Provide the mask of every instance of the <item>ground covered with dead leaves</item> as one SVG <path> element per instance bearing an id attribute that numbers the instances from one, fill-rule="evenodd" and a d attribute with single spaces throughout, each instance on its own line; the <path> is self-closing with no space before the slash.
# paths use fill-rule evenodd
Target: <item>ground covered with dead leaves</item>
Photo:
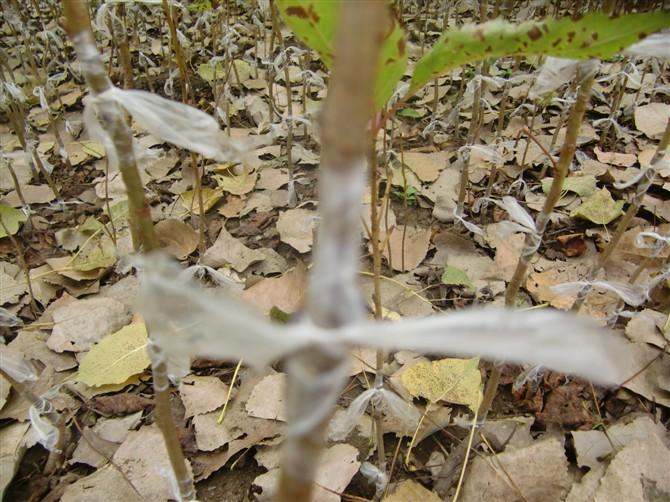
<path id="1" fill-rule="evenodd" d="M 25 5 L 2 0 L 2 89 L 0 194 L 0 299 L 4 354 L 31 360 L 39 378 L 29 384 L 34 395 L 46 394 L 65 421 L 68 436 L 61 467 L 45 475 L 47 454 L 29 417 L 29 404 L 0 376 L 0 486 L 5 500 L 169 500 L 168 457 L 154 418 L 146 329 L 134 306 L 138 282 L 126 258 L 132 251 L 125 189 L 119 172 L 109 169 L 105 149 L 83 129 L 83 100 L 87 93 L 75 56 L 59 22 L 60 2 L 39 0 Z M 224 281 L 236 294 L 278 322 L 292 322 L 300 315 L 318 220 L 318 111 L 326 95 L 328 73 L 316 54 L 297 42 L 289 29 L 281 26 L 282 42 L 273 39 L 268 6 L 231 1 L 214 11 L 203 7 L 209 2 L 184 2 L 177 16 L 195 106 L 215 116 L 231 138 L 257 140 L 245 164 L 212 163 L 165 143 L 133 124 L 143 181 L 161 244 L 210 288 Z M 670 415 L 670 366 L 668 362 L 670 287 L 666 279 L 653 284 L 641 306 L 624 306 L 616 292 L 594 289 L 581 311 L 626 339 L 631 357 L 626 379 L 614 390 L 548 371 L 518 379 L 524 368 L 507 366 L 489 418 L 481 427 L 462 481 L 459 462 L 446 471 L 451 452 L 468 435 L 485 375 L 478 360 L 436 359 L 407 351 L 389 355 L 384 371 L 390 388 L 425 415 L 413 431 L 387 416 L 384 439 L 391 472 L 385 501 L 442 500 L 432 488 L 444 477 L 452 480 L 441 495 L 451 497 L 458 484 L 462 500 L 604 501 L 665 500 L 670 496 L 670 455 L 667 426 Z M 469 65 L 435 81 L 402 108 L 379 139 L 381 190 L 389 194 L 380 238 L 383 242 L 382 305 L 387 319 L 429 315 L 474 304 L 501 304 L 523 247 L 524 234 L 504 231 L 505 212 L 492 205 L 476 214 L 472 203 L 491 186 L 490 196 L 514 195 L 533 215 L 542 208 L 550 183 L 551 156 L 560 151 L 572 90 L 568 84 L 533 100 L 542 64 L 536 59 L 501 58 L 490 65 L 485 80 Z M 583 278 L 609 240 L 636 187 L 617 188 L 649 164 L 670 115 L 668 66 L 662 60 L 618 57 L 600 66 L 571 174 L 521 294 L 517 307 L 569 309 L 575 296 L 556 294 L 550 287 Z M 261 372 L 218 361 L 195 360 L 190 374 L 171 390 L 180 441 L 196 479 L 199 500 L 268 500 L 277 479 L 285 417 L 285 376 L 281 362 Z M 94 29 L 112 81 L 120 87 L 145 89 L 181 101 L 179 77 L 159 3 L 108 2 L 98 7 Z M 670 246 L 637 248 L 636 237 L 645 230 L 667 236 L 670 229 L 670 169 L 665 162 L 599 279 L 623 283 L 644 263 L 638 284 L 649 284 L 668 261 Z M 332 431 L 319 468 L 315 501 L 372 499 L 376 490 L 360 472 L 362 462 L 375 460 L 372 418 L 364 413 L 353 433 L 343 439 Z M 448 11 L 449 23 L 477 20 L 476 2 L 461 2 L 447 11 L 437 2 L 400 2 L 411 62 L 438 37 Z M 467 219 L 483 230 L 474 234 L 453 218 L 462 167 L 458 149 L 468 140 L 476 82 L 483 82 L 480 146 L 470 150 Z M 375 351 L 361 347 L 351 354 L 350 380 L 331 422 L 336 425 L 349 405 L 374 379 Z M 368 193 L 362 217 L 365 242 L 359 281 L 371 312 L 373 287 Z M 521 20 L 543 13 L 525 1 L 518 4 L 510 17 Z M 287 162 L 295 168 L 297 205 L 289 207 Z M 289 123 L 292 146 L 287 153 Z"/>

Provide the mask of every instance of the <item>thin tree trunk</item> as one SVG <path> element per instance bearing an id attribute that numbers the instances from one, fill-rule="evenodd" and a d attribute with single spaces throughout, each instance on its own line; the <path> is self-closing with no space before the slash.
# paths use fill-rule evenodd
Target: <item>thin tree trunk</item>
<path id="1" fill-rule="evenodd" d="M 327 328 L 335 328 L 363 319 L 363 306 L 356 280 L 361 240 L 360 231 L 360 203 L 365 184 L 368 137 L 367 127 L 373 111 L 373 85 L 378 56 L 386 25 L 384 0 L 370 0 L 365 2 L 342 2 L 335 45 L 337 54 L 322 119 L 321 137 L 320 220 L 319 236 L 308 293 L 307 314 L 312 323 Z M 311 499 L 313 481 L 324 440 L 324 431 L 345 379 L 345 355 L 343 351 L 323 347 L 305 349 L 288 360 L 288 400 L 289 426 L 285 440 L 278 498 L 280 502 L 305 502 Z"/>
<path id="2" fill-rule="evenodd" d="M 115 103 L 103 101 L 99 105 L 100 117 L 104 127 L 111 137 L 119 162 L 119 169 L 128 194 L 129 216 L 134 248 L 149 252 L 159 247 L 147 201 L 134 154 L 132 134 L 119 108 Z M 66 29 L 81 62 L 82 70 L 91 93 L 95 96 L 103 93 L 111 88 L 111 83 L 108 78 L 96 47 L 92 32 L 86 3 L 79 0 L 64 0 L 64 14 L 66 18 Z M 152 367 L 153 376 L 156 422 L 162 432 L 178 488 L 180 500 L 192 500 L 195 494 L 193 484 L 177 437 L 175 424 L 171 413 L 169 384 L 165 362 L 155 362 Z"/>

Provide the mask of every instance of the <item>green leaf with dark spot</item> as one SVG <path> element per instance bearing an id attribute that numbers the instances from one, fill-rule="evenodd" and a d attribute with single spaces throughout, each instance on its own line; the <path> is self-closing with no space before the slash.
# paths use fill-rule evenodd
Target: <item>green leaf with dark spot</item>
<path id="1" fill-rule="evenodd" d="M 670 25 L 670 12 L 651 12 L 611 18 L 602 13 L 587 14 L 577 20 L 571 18 L 538 20 L 515 24 L 500 20 L 495 20 L 478 25 L 470 24 L 444 32 L 429 52 L 418 61 L 412 79 L 410 92 L 414 92 L 433 79 L 456 67 L 488 58 L 515 55 L 546 55 L 573 59 L 608 58 L 650 34 Z"/>
<path id="2" fill-rule="evenodd" d="M 339 15 L 340 0 L 278 0 L 277 4 L 284 20 L 299 39 L 309 47 L 317 52 L 326 66 L 331 68 L 333 63 L 333 54 L 336 26 Z M 375 86 L 374 99 L 375 107 L 380 110 L 386 103 L 393 93 L 397 83 L 403 75 L 407 65 L 407 55 L 405 49 L 405 38 L 403 30 L 394 19 L 392 29 L 389 30 L 381 52 Z"/>

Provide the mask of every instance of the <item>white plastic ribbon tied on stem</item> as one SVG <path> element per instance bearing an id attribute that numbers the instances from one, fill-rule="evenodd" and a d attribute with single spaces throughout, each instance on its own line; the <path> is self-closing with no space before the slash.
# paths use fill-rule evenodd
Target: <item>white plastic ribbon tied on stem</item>
<path id="1" fill-rule="evenodd" d="M 536 226 L 535 220 L 519 203 L 513 196 L 504 196 L 501 201 L 493 199 L 481 199 L 492 202 L 508 213 L 510 220 L 501 221 L 499 225 L 504 235 L 520 232 L 524 233 L 530 236 L 531 240 L 531 245 L 524 248 L 522 251 L 522 256 L 529 256 L 535 253 L 541 244 L 542 240 L 542 236 Z"/>
<path id="2" fill-rule="evenodd" d="M 599 280 L 587 281 L 584 280 L 564 283 L 555 285 L 550 288 L 552 292 L 558 295 L 573 295 L 577 293 L 578 297 L 585 296 L 591 288 L 601 289 L 613 292 L 626 303 L 632 306 L 637 307 L 643 304 L 648 298 L 648 288 L 644 286 L 617 282 Z"/>
<path id="3" fill-rule="evenodd" d="M 365 346 L 386 350 L 412 350 L 427 354 L 446 354 L 465 357 L 479 356 L 491 360 L 542 365 L 554 370 L 581 376 L 603 384 L 613 384 L 620 380 L 620 362 L 625 353 L 619 339 L 602 331 L 590 321 L 565 313 L 548 310 L 521 312 L 504 309 L 473 309 L 392 323 L 363 321 L 337 329 L 323 329 L 307 320 L 291 325 L 276 325 L 225 291 L 207 291 L 199 285 L 179 276 L 179 266 L 160 255 L 152 255 L 142 261 L 138 307 L 150 327 L 153 341 L 163 350 L 169 370 L 171 357 L 205 357 L 231 361 L 243 360 L 253 366 L 260 368 L 302 348 L 317 345 L 327 348 Z"/>
<path id="4" fill-rule="evenodd" d="M 140 126 L 159 139 L 218 161 L 243 161 L 248 148 L 248 144 L 228 139 L 221 130 L 216 120 L 205 112 L 179 102 L 163 98 L 152 93 L 136 90 L 123 90 L 113 86 L 105 92 L 85 99 L 84 122 L 90 135 L 106 148 L 110 161 L 118 163 L 111 138 L 98 121 L 96 111 L 102 101 L 111 101 L 125 109 Z"/>

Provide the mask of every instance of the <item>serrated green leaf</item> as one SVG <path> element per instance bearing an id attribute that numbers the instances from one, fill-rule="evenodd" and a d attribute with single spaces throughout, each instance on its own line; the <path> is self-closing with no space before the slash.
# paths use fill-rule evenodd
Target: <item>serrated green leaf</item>
<path id="1" fill-rule="evenodd" d="M 442 283 L 447 285 L 458 286 L 464 286 L 473 291 L 476 289 L 465 271 L 453 266 L 446 266 L 441 278 Z"/>
<path id="2" fill-rule="evenodd" d="M 422 361 L 404 370 L 401 375 L 402 383 L 410 394 L 415 397 L 422 397 L 433 403 L 444 401 L 457 404 L 463 404 L 469 406 L 471 410 L 475 411 L 479 405 L 481 397 L 481 373 L 478 367 L 479 358 L 465 359 L 454 359 L 449 358 L 435 361 Z"/>
<path id="3" fill-rule="evenodd" d="M 650 34 L 670 25 L 670 12 L 637 13 L 611 19 L 604 13 L 589 13 L 577 20 L 571 18 L 555 19 L 549 18 L 517 24 L 496 20 L 478 25 L 470 24 L 444 32 L 430 51 L 418 61 L 412 79 L 410 92 L 416 91 L 428 82 L 455 67 L 493 57 L 517 55 L 547 55 L 573 59 L 608 58 Z"/>
<path id="4" fill-rule="evenodd" d="M 565 179 L 562 187 L 563 191 L 569 192 L 573 192 L 582 197 L 586 197 L 592 195 L 596 190 L 596 178 L 592 175 L 586 175 L 584 176 L 572 176 Z M 549 193 L 553 179 L 554 178 L 549 177 L 542 180 L 542 189 L 545 194 Z"/>
<path id="5" fill-rule="evenodd" d="M 0 217 L 8 232 L 0 225 L 0 238 L 6 237 L 9 235 L 15 235 L 18 231 L 22 223 L 26 221 L 27 219 L 26 215 L 22 211 L 5 204 L 0 204 Z"/>
<path id="6" fill-rule="evenodd" d="M 277 4 L 284 20 L 302 42 L 319 53 L 321 59 L 328 68 L 332 67 L 334 57 L 333 52 L 336 24 L 338 19 L 340 4 L 340 0 L 323 1 L 319 0 L 278 0 Z M 393 18 L 393 26 L 390 30 L 382 48 L 377 72 L 374 95 L 374 102 L 377 109 L 382 108 L 394 92 L 397 83 L 403 75 L 407 65 L 407 55 L 405 49 L 405 37 L 404 32 L 397 22 Z"/>
<path id="7" fill-rule="evenodd" d="M 607 189 L 603 188 L 592 195 L 579 206 L 570 213 L 572 217 L 585 219 L 597 224 L 608 224 L 622 214 L 622 209 L 624 205 L 624 200 L 614 201 L 610 193 Z"/>
<path id="8" fill-rule="evenodd" d="M 142 321 L 128 325 L 116 332 L 105 337 L 87 353 L 80 363 L 77 379 L 87 385 L 96 387 L 106 385 L 123 383 L 133 376 L 143 372 L 151 364 L 146 350 L 148 339 L 146 327 Z"/>

